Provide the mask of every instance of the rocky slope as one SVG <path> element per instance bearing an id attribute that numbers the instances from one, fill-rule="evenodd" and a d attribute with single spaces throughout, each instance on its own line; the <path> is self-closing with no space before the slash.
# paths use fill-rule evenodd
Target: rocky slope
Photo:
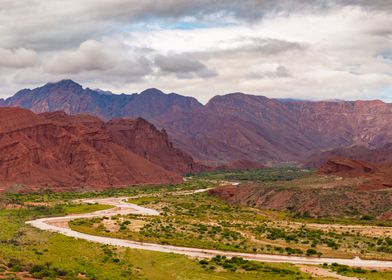
<path id="1" fill-rule="evenodd" d="M 392 142 L 379 148 L 369 148 L 364 146 L 360 146 L 342 147 L 334 149 L 327 151 L 315 153 L 310 156 L 305 160 L 303 162 L 303 166 L 309 168 L 318 168 L 324 165 L 330 159 L 336 157 L 345 158 L 355 160 L 363 161 L 373 163 L 385 163 L 392 162 Z"/>
<path id="2" fill-rule="evenodd" d="M 116 119 L 105 122 L 96 117 L 85 115 L 79 115 L 69 116 L 62 112 L 56 112 L 37 114 L 24 109 L 14 108 L 0 108 L 0 191 L 11 188 L 15 190 L 35 190 L 41 188 L 52 188 L 56 190 L 88 188 L 99 188 L 149 183 L 153 184 L 182 182 L 182 173 L 194 171 L 197 167 L 190 156 L 173 147 L 164 131 L 160 131 L 143 119 Z"/>
<path id="3" fill-rule="evenodd" d="M 265 163 L 271 163 L 302 160 L 314 153 L 341 147 L 360 145 L 373 148 L 379 148 L 392 141 L 392 105 L 380 101 L 326 102 L 288 101 L 237 93 L 214 97 L 206 105 L 202 105 L 196 99 L 175 94 L 165 94 L 156 89 L 150 89 L 138 94 L 125 94 L 117 95 L 97 90 L 85 89 L 69 79 L 31 90 L 23 90 L 5 100 L 0 100 L 0 106 L 19 106 L 40 113 L 50 111 L 62 110 L 70 114 L 87 113 L 107 119 L 122 117 L 142 117 L 161 128 L 165 128 L 176 147 L 189 153 L 195 158 L 202 161 L 227 162 L 243 159 Z"/>
<path id="4" fill-rule="evenodd" d="M 230 203 L 244 205 L 266 209 L 271 209 L 291 212 L 298 216 L 320 218 L 318 217 L 359 218 L 365 215 L 381 219 L 392 219 L 392 162 L 375 163 L 338 157 L 334 157 L 327 161 L 312 178 L 301 179 L 288 182 L 263 183 L 259 182 L 245 183 L 239 186 L 225 186 L 210 191 L 210 193 Z"/>
<path id="5" fill-rule="evenodd" d="M 392 188 L 392 162 L 386 162 L 381 164 L 377 164 L 368 162 L 355 160 L 344 158 L 330 158 L 319 170 L 319 174 L 334 175 L 344 177 L 361 177 L 367 179 L 357 188 L 363 190 L 372 190 L 387 189 Z"/>
<path id="6" fill-rule="evenodd" d="M 329 175 L 338 175 L 350 177 L 359 176 L 372 176 L 381 171 L 377 166 L 367 162 L 342 158 L 331 158 L 319 169 L 319 173 Z"/>
<path id="7" fill-rule="evenodd" d="M 300 216 L 317 218 L 324 217 L 356 217 L 360 218 L 363 215 L 368 215 L 380 219 L 390 218 L 390 209 L 392 202 L 392 191 L 359 190 L 355 188 L 344 187 L 334 188 L 309 188 L 295 189 L 289 188 L 285 189 L 279 188 L 269 187 L 261 185 L 244 185 L 239 187 L 231 186 L 223 187 L 209 191 L 213 195 L 215 195 L 228 202 L 234 204 L 246 205 L 263 209 L 271 209 L 285 211 L 290 211 Z"/>

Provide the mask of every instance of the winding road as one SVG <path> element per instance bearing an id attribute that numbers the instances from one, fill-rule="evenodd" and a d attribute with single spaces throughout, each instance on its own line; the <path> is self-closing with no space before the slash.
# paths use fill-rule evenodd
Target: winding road
<path id="1" fill-rule="evenodd" d="M 141 242 L 92 235 L 79 232 L 73 230 L 68 226 L 68 222 L 72 220 L 82 218 L 107 217 L 117 215 L 137 214 L 142 215 L 160 215 L 158 211 L 126 202 L 130 198 L 126 197 L 121 197 L 117 198 L 105 198 L 80 200 L 85 203 L 95 203 L 115 206 L 114 208 L 98 211 L 92 213 L 72 215 L 61 217 L 57 217 L 43 218 L 26 222 L 28 224 L 36 228 L 43 230 L 62 234 L 67 236 L 98 243 L 135 249 L 147 250 L 159 252 L 180 254 L 192 257 L 205 258 L 210 258 L 219 255 L 224 255 L 228 257 L 241 257 L 244 259 L 265 262 L 289 263 L 296 264 L 306 264 L 317 265 L 325 263 L 329 264 L 334 263 L 357 267 L 388 268 L 392 268 L 392 261 L 364 260 L 358 258 L 350 259 L 329 258 L 307 257 L 261 254 L 254 254 L 223 251 L 206 249 L 192 248 Z M 209 189 L 204 189 L 191 192 L 183 193 L 184 195 L 207 191 Z"/>

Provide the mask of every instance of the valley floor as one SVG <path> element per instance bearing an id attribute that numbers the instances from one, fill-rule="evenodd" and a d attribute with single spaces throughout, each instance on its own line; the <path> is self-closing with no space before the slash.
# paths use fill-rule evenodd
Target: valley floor
<path id="1" fill-rule="evenodd" d="M 69 222 L 78 219 L 90 219 L 132 214 L 137 215 L 147 215 L 158 216 L 160 213 L 154 209 L 142 207 L 138 205 L 125 202 L 128 198 L 105 198 L 101 199 L 92 199 L 84 200 L 85 203 L 94 203 L 114 206 L 115 208 L 86 214 L 72 215 L 63 217 L 47 218 L 43 218 L 26 222 L 39 229 L 63 234 L 67 236 L 103 244 L 145 250 L 168 253 L 173 253 L 185 255 L 192 257 L 205 258 L 210 258 L 219 255 L 223 255 L 227 257 L 240 257 L 246 260 L 251 260 L 255 261 L 300 264 L 312 264 L 314 265 L 338 263 L 337 264 L 359 267 L 388 268 L 392 268 L 392 261 L 368 260 L 363 260 L 359 258 L 349 259 L 333 258 L 289 256 L 260 254 L 251 254 L 214 250 L 155 244 L 153 243 L 137 242 L 128 240 L 105 237 L 82 233 L 71 229 L 68 225 Z"/>
<path id="2" fill-rule="evenodd" d="M 229 204 L 210 193 L 210 189 L 229 184 L 229 180 L 235 180 L 245 174 L 226 174 L 221 178 L 216 174 L 209 177 L 190 178 L 182 185 L 136 187 L 98 192 L 75 193 L 7 194 L 1 197 L 0 224 L 5 226 L 0 227 L 0 279 L 25 279 L 21 276 L 44 279 L 227 279 L 311 279 L 363 279 L 378 280 L 392 278 L 392 256 L 390 244 L 391 232 L 390 224 L 386 222 L 381 226 L 375 221 L 349 220 L 345 218 L 341 224 L 338 220 L 298 218 L 285 211 L 275 211 Z M 313 184 L 317 177 L 307 172 L 299 173 L 282 170 L 245 175 L 254 181 L 263 180 L 269 184 L 299 185 L 306 179 Z"/>

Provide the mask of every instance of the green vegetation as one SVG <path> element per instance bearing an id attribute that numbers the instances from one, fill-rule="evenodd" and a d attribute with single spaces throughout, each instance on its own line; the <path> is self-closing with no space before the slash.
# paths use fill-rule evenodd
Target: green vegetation
<path id="1" fill-rule="evenodd" d="M 9 197 L 3 202 L 8 209 L 0 209 L 0 262 L 0 278 L 7 273 L 9 279 L 18 279 L 19 272 L 28 273 L 36 278 L 49 279 L 149 279 L 157 280 L 186 279 L 199 279 L 203 280 L 212 279 L 240 279 L 244 280 L 263 279 L 291 279 L 284 275 L 269 271 L 253 271 L 207 270 L 200 266 L 198 260 L 193 260 L 184 256 L 112 247 L 74 239 L 58 234 L 37 230 L 25 224 L 25 221 L 41 217 L 65 215 L 71 213 L 89 212 L 107 208 L 109 206 L 97 205 L 84 205 L 72 204 L 69 197 L 79 198 L 75 193 L 70 194 L 52 194 L 42 198 L 37 194 L 29 196 L 34 203 L 30 203 L 27 198 L 20 195 L 14 195 L 15 204 L 10 203 Z M 291 265 L 276 265 L 280 269 L 290 271 L 292 275 L 300 277 L 307 276 L 300 273 L 296 267 Z M 171 187 L 159 187 L 157 191 L 171 189 Z M 144 193 L 144 189 L 128 191 L 131 192 Z M 87 193 L 81 193 L 81 197 L 93 197 Z M 148 187 L 147 195 L 154 192 Z M 188 189 L 191 184 L 186 184 L 184 189 Z M 38 205 L 37 200 L 46 202 Z M 132 226 L 126 222 L 121 225 Z M 178 185 L 175 189 L 182 188 Z"/>
<path id="2" fill-rule="evenodd" d="M 244 260 L 240 258 L 228 258 L 217 256 L 211 259 L 197 260 L 174 254 L 167 254 L 113 247 L 70 238 L 62 235 L 37 230 L 25 224 L 25 221 L 41 217 L 91 212 L 106 209 L 111 206 L 92 204 L 78 204 L 73 199 L 116 196 L 138 196 L 129 200 L 130 202 L 159 210 L 162 214 L 158 216 L 148 216 L 130 215 L 74 220 L 69 224 L 73 229 L 87 233 L 155 243 L 243 252 L 309 256 L 378 258 L 383 259 L 392 259 L 392 237 L 386 231 L 372 234 L 363 233 L 354 228 L 333 225 L 326 227 L 308 224 L 319 220 L 296 216 L 291 212 L 264 210 L 236 205 L 230 205 L 207 193 L 187 195 L 172 193 L 176 191 L 201 189 L 215 186 L 217 180 L 243 180 L 242 176 L 276 188 L 292 188 L 311 187 L 317 184 L 327 184 L 336 179 L 314 176 L 313 172 L 289 168 L 267 170 L 205 174 L 195 177 L 180 185 L 135 187 L 98 192 L 42 193 L 24 195 L 18 194 L 6 194 L 0 201 L 4 208 L 0 210 L 0 225 L 7 225 L 0 227 L 0 278 L 7 273 L 11 279 L 17 279 L 16 273 L 22 271 L 37 278 L 46 279 L 202 279 L 309 279 L 310 276 L 300 272 L 295 266 L 286 264 L 268 264 Z M 325 267 L 340 274 L 368 279 L 388 279 L 392 272 L 386 272 L 355 269 L 337 265 Z M 341 219 L 347 226 L 351 223 L 369 225 L 379 223 L 372 217 L 364 215 L 358 220 Z M 339 220 L 322 219 L 322 223 L 331 223 Z"/>
<path id="3" fill-rule="evenodd" d="M 130 200 L 131 202 L 140 204 L 146 207 L 158 209 L 162 214 L 156 217 L 131 215 L 108 218 L 80 219 L 71 222 L 70 226 L 75 230 L 91 234 L 148 242 L 181 246 L 243 252 L 311 256 L 346 257 L 350 258 L 356 256 L 371 258 L 392 258 L 392 239 L 387 236 L 373 236 L 358 234 L 358 231 L 325 228 L 315 229 L 309 227 L 302 223 L 297 223 L 286 220 L 288 216 L 277 217 L 276 213 L 233 205 L 229 205 L 206 193 L 201 193 L 188 196 L 181 195 L 149 196 Z"/>
<path id="4" fill-rule="evenodd" d="M 105 197 L 109 197 L 136 196 L 142 194 L 144 195 L 158 193 L 167 193 L 179 190 L 190 190 L 201 189 L 209 187 L 211 183 L 205 180 L 191 180 L 179 185 L 157 185 L 132 186 L 125 188 L 111 188 L 100 191 L 86 191 L 64 192 L 55 192 L 47 190 L 41 192 L 24 194 L 16 193 L 5 193 L 0 199 L 3 204 L 22 204 L 25 202 L 61 202 L 61 203 L 77 199 L 83 199 Z"/>
<path id="5" fill-rule="evenodd" d="M 65 214 L 69 215 L 70 214 L 79 214 L 92 212 L 109 209 L 110 208 L 112 208 L 113 207 L 109 205 L 95 204 L 70 204 L 65 206 L 63 210 Z"/>
<path id="6" fill-rule="evenodd" d="M 277 168 L 269 168 L 257 170 L 231 171 L 222 172 L 222 171 L 211 172 L 194 175 L 197 179 L 198 178 L 213 180 L 239 181 L 265 182 L 290 181 L 296 179 L 309 177 L 313 175 L 314 171 L 310 170 L 306 170 L 293 167 L 279 167 Z"/>
<path id="7" fill-rule="evenodd" d="M 325 264 L 324 263 L 322 267 L 336 272 L 341 275 L 353 277 L 357 277 L 360 279 L 375 280 L 379 280 L 392 279 L 392 271 L 381 271 L 365 269 L 360 268 L 356 267 L 350 267 L 345 265 L 341 265 L 336 263 L 330 264 L 332 265 Z"/>
<path id="8" fill-rule="evenodd" d="M 217 255 L 210 260 L 206 259 L 200 260 L 199 263 L 204 269 L 211 271 L 222 269 L 226 271 L 251 271 L 258 272 L 269 273 L 273 275 L 278 275 L 283 278 L 292 279 L 304 279 L 302 274 L 300 272 L 291 270 L 279 264 L 267 264 L 259 262 L 245 260 L 241 258 L 237 257 L 227 258 L 224 256 Z"/>
<path id="9" fill-rule="evenodd" d="M 387 220 L 365 219 L 361 217 L 359 219 L 355 217 L 348 218 L 338 217 L 331 217 L 313 218 L 301 216 L 297 214 L 293 213 L 292 213 L 288 216 L 294 221 L 304 223 L 330 224 L 349 225 L 358 225 L 369 226 L 388 227 L 392 227 L 392 220 Z"/>

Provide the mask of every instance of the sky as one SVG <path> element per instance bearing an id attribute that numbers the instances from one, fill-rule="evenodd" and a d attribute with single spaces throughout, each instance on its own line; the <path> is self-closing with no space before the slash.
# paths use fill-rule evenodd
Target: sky
<path id="1" fill-rule="evenodd" d="M 0 0 L 0 97 L 9 97 L 22 88 L 32 88 L 64 79 L 72 79 L 86 87 L 103 89 L 118 93 L 135 93 L 151 87 L 195 97 L 203 103 L 214 96 L 233 92 L 240 92 L 277 98 L 293 98 L 313 100 L 340 99 L 348 100 L 363 99 L 380 99 L 392 103 L 392 0 L 344 0 L 340 1 L 280 0 L 69 0 Z"/>

